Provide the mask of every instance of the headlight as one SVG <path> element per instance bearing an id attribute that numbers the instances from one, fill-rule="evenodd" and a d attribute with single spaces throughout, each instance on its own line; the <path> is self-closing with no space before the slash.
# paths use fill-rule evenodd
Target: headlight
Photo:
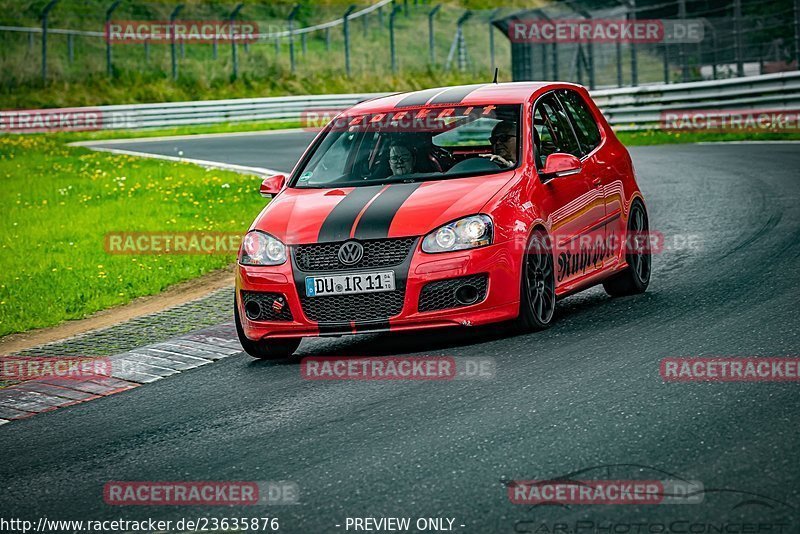
<path id="1" fill-rule="evenodd" d="M 252 231 L 247 233 L 243 239 L 241 248 L 239 260 L 242 265 L 279 265 L 284 263 L 287 257 L 285 245 L 279 240 L 268 234 L 257 231 Z"/>
<path id="2" fill-rule="evenodd" d="M 445 225 L 428 234 L 422 241 L 422 250 L 427 253 L 439 253 L 474 248 L 491 244 L 493 236 L 493 229 L 491 217 L 481 214 L 463 218 Z"/>

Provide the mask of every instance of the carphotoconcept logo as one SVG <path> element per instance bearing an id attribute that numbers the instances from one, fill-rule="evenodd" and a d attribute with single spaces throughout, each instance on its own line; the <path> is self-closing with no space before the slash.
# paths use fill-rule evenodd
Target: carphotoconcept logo
<path id="1" fill-rule="evenodd" d="M 787 519 L 796 515 L 794 506 L 750 488 L 743 490 L 731 487 L 710 487 L 705 483 L 643 464 L 597 464 L 547 479 L 502 481 L 507 490 L 507 497 L 511 503 L 527 506 L 534 515 L 515 520 L 512 532 L 527 533 L 551 533 L 560 532 L 576 534 L 646 533 L 674 534 L 724 532 L 782 533 L 789 532 Z M 551 521 L 544 518 L 539 507 L 571 510 L 576 506 L 599 506 L 631 505 L 645 507 L 653 505 L 698 504 L 713 505 L 715 511 L 723 509 L 740 514 L 743 509 L 751 510 L 759 523 L 749 523 L 724 514 L 709 521 L 698 520 L 693 511 L 684 513 L 677 510 L 667 518 L 654 517 L 650 519 L 627 517 L 580 518 Z"/>

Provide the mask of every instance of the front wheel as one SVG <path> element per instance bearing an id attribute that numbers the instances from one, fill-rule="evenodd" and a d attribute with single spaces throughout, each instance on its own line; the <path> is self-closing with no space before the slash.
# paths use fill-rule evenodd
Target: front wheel
<path id="1" fill-rule="evenodd" d="M 517 322 L 518 326 L 524 330 L 541 330 L 548 327 L 552 320 L 554 315 L 556 299 L 555 294 L 555 276 L 553 256 L 549 246 L 547 236 L 542 232 L 537 232 L 530 239 L 522 264 L 522 276 L 520 304 L 520 312 Z"/>
<path id="2" fill-rule="evenodd" d="M 242 327 L 237 304 L 234 298 L 234 316 L 237 335 L 244 351 L 249 355 L 256 358 L 270 360 L 288 358 L 296 351 L 302 341 L 298 338 L 282 339 L 277 339 L 266 341 L 253 341 L 246 337 Z"/>
<path id="3" fill-rule="evenodd" d="M 644 293 L 649 284 L 651 271 L 651 256 L 649 248 L 649 223 L 647 213 L 642 202 L 634 201 L 629 214 L 627 233 L 625 243 L 627 268 L 603 282 L 603 287 L 610 296 L 615 297 Z"/>

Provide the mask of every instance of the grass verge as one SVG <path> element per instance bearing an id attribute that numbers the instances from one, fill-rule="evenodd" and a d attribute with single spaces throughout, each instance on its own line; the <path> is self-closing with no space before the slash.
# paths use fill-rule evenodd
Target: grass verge
<path id="1" fill-rule="evenodd" d="M 95 152 L 65 144 L 66 135 L 34 135 L 30 136 L 0 136 L 0 202 L 4 207 L 4 215 L 0 220 L 0 336 L 53 325 L 69 319 L 82 318 L 96 311 L 126 303 L 137 297 L 158 293 L 175 283 L 197 277 L 230 264 L 235 260 L 235 254 L 195 255 L 121 255 L 106 253 L 104 239 L 108 232 L 245 232 L 254 217 L 264 205 L 264 199 L 257 194 L 258 180 L 250 176 L 218 170 L 207 170 L 194 165 Z"/>
<path id="2" fill-rule="evenodd" d="M 787 141 L 800 140 L 800 132 L 697 132 L 693 131 L 677 132 L 654 130 L 637 132 L 618 132 L 617 136 L 626 146 L 640 146 L 670 144 L 680 144 L 704 142 L 765 141 Z"/>

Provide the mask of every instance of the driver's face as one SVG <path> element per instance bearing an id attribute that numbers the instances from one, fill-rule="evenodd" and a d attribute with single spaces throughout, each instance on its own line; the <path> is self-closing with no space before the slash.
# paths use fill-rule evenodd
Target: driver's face
<path id="1" fill-rule="evenodd" d="M 391 146 L 389 157 L 389 162 L 391 170 L 394 175 L 409 174 L 413 173 L 413 155 L 408 149 L 402 146 Z"/>
<path id="2" fill-rule="evenodd" d="M 516 132 L 512 130 L 502 130 L 493 133 L 490 139 L 492 146 L 493 153 L 513 163 L 516 163 L 517 143 Z"/>

